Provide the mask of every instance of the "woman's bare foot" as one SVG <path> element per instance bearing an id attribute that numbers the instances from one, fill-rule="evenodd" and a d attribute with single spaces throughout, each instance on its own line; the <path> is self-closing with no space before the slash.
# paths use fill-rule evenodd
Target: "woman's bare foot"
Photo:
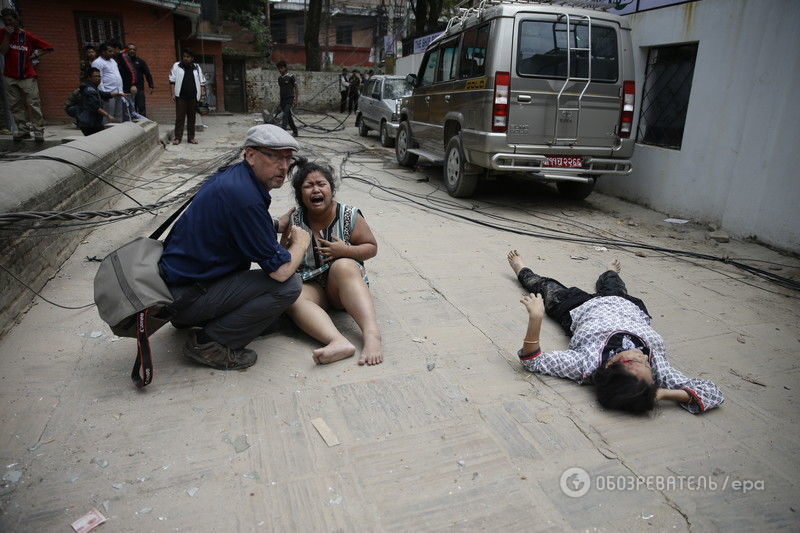
<path id="1" fill-rule="evenodd" d="M 355 348 L 352 343 L 351 343 L 344 338 L 335 340 L 323 347 L 312 351 L 314 361 L 318 364 L 327 364 L 353 356 L 355 352 Z"/>
<path id="2" fill-rule="evenodd" d="M 619 260 L 615 259 L 609 264 L 609 265 L 608 269 L 614 271 L 618 273 L 621 271 L 621 264 Z"/>
<path id="3" fill-rule="evenodd" d="M 511 250 L 507 256 L 508 261 L 511 267 L 515 274 L 518 274 L 521 269 L 525 267 L 524 262 L 517 250 Z"/>
<path id="4" fill-rule="evenodd" d="M 383 360 L 381 342 L 381 336 L 377 333 L 366 333 L 364 336 L 364 347 L 362 351 L 361 356 L 358 361 L 358 365 L 375 365 L 380 364 Z"/>

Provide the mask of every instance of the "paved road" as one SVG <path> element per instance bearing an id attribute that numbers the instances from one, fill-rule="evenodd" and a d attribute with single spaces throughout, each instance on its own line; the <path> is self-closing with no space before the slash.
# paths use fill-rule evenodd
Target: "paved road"
<path id="1" fill-rule="evenodd" d="M 355 176 L 392 189 L 386 191 L 353 179 L 344 179 L 338 198 L 362 208 L 379 241 L 379 255 L 367 264 L 385 342 L 385 364 L 360 368 L 353 359 L 322 367 L 314 365 L 310 353 L 317 343 L 288 326 L 253 343 L 260 361 L 245 372 L 218 372 L 197 365 L 179 355 L 185 333 L 166 327 L 154 336 L 155 381 L 144 393 L 134 389 L 128 378 L 135 348 L 131 340 L 114 338 L 93 310 L 65 311 L 39 302 L 0 343 L 0 531 L 66 531 L 72 522 L 95 506 L 110 519 L 100 531 L 184 531 L 637 530 L 798 529 L 798 346 L 798 297 L 725 265 L 679 259 L 672 256 L 522 235 L 500 230 L 495 225 L 542 233 L 625 239 L 712 254 L 781 262 L 780 274 L 798 276 L 798 262 L 747 242 L 717 244 L 706 240 L 703 226 L 664 224 L 664 215 L 597 194 L 584 203 L 564 202 L 548 187 L 511 181 L 491 182 L 471 201 L 455 201 L 444 194 L 439 168 L 401 169 L 374 137 L 358 138 L 352 125 L 343 133 L 302 136 L 304 150 Z M 524 372 L 515 358 L 525 326 L 519 288 L 503 256 L 514 247 L 538 270 L 587 289 L 612 258 L 620 258 L 629 290 L 645 299 L 678 369 L 717 382 L 728 398 L 721 408 L 698 417 L 666 404 L 649 416 L 637 417 L 601 410 L 593 399 L 591 388 Z M 165 214 L 104 226 L 89 236 L 46 289 L 45 296 L 69 306 L 89 302 L 96 264 L 85 261 L 155 227 Z M 209 117 L 198 146 L 168 147 L 143 178 L 164 178 L 139 192 L 141 200 L 157 198 L 182 176 L 240 142 L 251 117 Z M 590 475 L 590 491 L 571 498 L 559 487 L 563 471 L 578 466 Z M 546 347 L 564 348 L 568 339 L 548 320 L 541 334 Z M 309 421 L 321 417 L 342 443 L 329 448 Z M 292 207 L 293 196 L 287 185 L 275 195 L 275 213 Z M 358 329 L 348 317 L 337 313 L 335 320 L 357 345 Z M 567 489 L 581 489 L 582 472 L 566 478 Z"/>

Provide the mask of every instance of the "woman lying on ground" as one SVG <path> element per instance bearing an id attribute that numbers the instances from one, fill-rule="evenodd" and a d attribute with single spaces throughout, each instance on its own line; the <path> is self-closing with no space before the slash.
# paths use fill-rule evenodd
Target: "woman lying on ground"
<path id="1" fill-rule="evenodd" d="M 643 301 L 628 295 L 625 285 L 619 275 L 620 263 L 615 260 L 596 282 L 596 294 L 592 295 L 575 287 L 567 288 L 556 280 L 539 276 L 526 266 L 517 250 L 508 253 L 508 262 L 528 294 L 521 299 L 529 314 L 527 334 L 518 355 L 528 371 L 570 379 L 582 384 L 594 384 L 599 403 L 607 408 L 639 413 L 648 412 L 660 400 L 673 400 L 694 415 L 718 406 L 725 400 L 721 392 L 711 381 L 688 377 L 672 367 L 665 358 L 666 348 L 660 335 L 651 328 L 649 315 Z M 541 323 L 545 312 L 560 324 L 570 339 L 568 350 L 542 352 L 539 344 Z"/>
<path id="2" fill-rule="evenodd" d="M 282 229 L 288 224 L 297 225 L 309 231 L 313 238 L 298 271 L 304 282 L 301 297 L 286 311 L 289 316 L 304 332 L 326 345 L 313 351 L 313 359 L 319 364 L 326 364 L 352 356 L 356 348 L 336 328 L 326 310 L 331 307 L 345 310 L 357 323 L 363 334 L 363 349 L 358 364 L 374 365 L 383 362 L 381 338 L 377 323 L 375 310 L 363 262 L 377 255 L 377 243 L 366 221 L 358 208 L 339 203 L 334 200 L 335 188 L 333 168 L 301 159 L 296 164 L 292 180 L 298 207 L 285 214 L 278 223 Z"/>

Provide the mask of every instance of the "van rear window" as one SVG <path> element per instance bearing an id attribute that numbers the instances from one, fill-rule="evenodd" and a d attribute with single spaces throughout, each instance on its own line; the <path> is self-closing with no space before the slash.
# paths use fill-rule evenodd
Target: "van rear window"
<path id="1" fill-rule="evenodd" d="M 589 27 L 585 22 L 571 23 L 571 30 L 568 34 L 565 21 L 555 22 L 525 20 L 520 23 L 517 56 L 517 71 L 518 75 L 551 78 L 566 78 L 567 68 L 567 38 L 571 48 L 588 48 Z M 617 35 L 614 28 L 594 25 L 591 28 L 591 77 L 592 81 L 617 82 L 619 69 Z M 570 59 L 570 77 L 587 78 L 589 74 L 588 51 L 573 50 Z"/>

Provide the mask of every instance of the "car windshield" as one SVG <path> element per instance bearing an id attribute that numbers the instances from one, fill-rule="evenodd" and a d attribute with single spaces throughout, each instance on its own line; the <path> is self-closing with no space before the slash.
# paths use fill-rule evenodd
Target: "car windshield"
<path id="1" fill-rule="evenodd" d="M 386 79 L 384 83 L 383 98 L 386 99 L 398 99 L 404 96 L 411 95 L 413 87 L 404 79 Z"/>

